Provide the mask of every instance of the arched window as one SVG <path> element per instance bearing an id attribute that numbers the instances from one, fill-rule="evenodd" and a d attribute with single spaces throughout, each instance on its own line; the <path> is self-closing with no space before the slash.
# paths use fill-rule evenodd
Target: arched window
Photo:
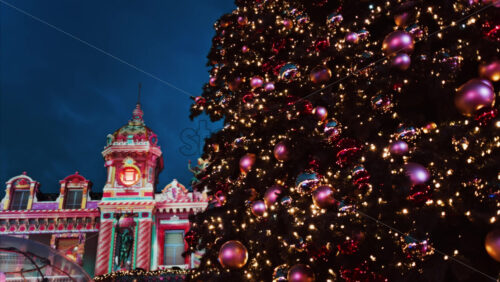
<path id="1" fill-rule="evenodd" d="M 15 181 L 12 186 L 12 195 L 9 209 L 12 210 L 23 210 L 27 209 L 28 204 L 30 195 L 30 185 L 29 181 L 23 178 L 22 178 Z"/>
<path id="2" fill-rule="evenodd" d="M 82 207 L 82 203 L 83 189 L 68 189 L 66 192 L 64 207 L 66 209 L 81 209 Z"/>

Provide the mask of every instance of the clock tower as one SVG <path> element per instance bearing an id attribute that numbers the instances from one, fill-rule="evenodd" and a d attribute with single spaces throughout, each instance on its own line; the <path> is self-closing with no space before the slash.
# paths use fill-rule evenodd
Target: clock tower
<path id="1" fill-rule="evenodd" d="M 162 152 L 157 143 L 157 135 L 144 124 L 142 107 L 138 102 L 129 122 L 107 137 L 107 143 L 102 153 L 107 171 L 107 180 L 103 190 L 103 196 L 99 206 L 101 213 L 98 252 L 96 262 L 95 274 L 98 275 L 115 271 L 139 268 L 150 269 L 151 261 L 151 247 L 155 218 L 154 212 L 155 204 L 155 188 L 158 181 L 158 174 L 163 168 Z"/>

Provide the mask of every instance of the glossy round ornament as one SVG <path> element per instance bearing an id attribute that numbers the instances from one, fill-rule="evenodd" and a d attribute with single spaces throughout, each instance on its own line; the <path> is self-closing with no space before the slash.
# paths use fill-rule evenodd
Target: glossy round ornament
<path id="1" fill-rule="evenodd" d="M 217 85 L 217 77 L 211 77 L 209 80 L 209 85 L 213 87 Z"/>
<path id="2" fill-rule="evenodd" d="M 351 43 L 357 43 L 359 41 L 359 37 L 358 33 L 354 32 L 348 32 L 345 37 L 345 41 Z"/>
<path id="3" fill-rule="evenodd" d="M 248 22 L 248 18 L 245 16 L 239 16 L 237 19 L 237 23 L 241 26 L 245 26 Z"/>
<path id="4" fill-rule="evenodd" d="M 307 265 L 303 264 L 296 264 L 289 269 L 287 277 L 288 281 L 289 282 L 313 282 L 315 281 L 315 277 L 314 273 L 311 268 Z"/>
<path id="5" fill-rule="evenodd" d="M 403 53 L 411 53 L 414 48 L 414 44 L 412 36 L 408 32 L 400 30 L 396 30 L 387 35 L 383 41 L 382 45 L 382 49 L 386 54 Z"/>
<path id="6" fill-rule="evenodd" d="M 121 216 L 118 222 L 119 226 L 119 227 L 124 228 L 131 227 L 136 225 L 134 218 L 135 217 L 129 216 Z"/>
<path id="7" fill-rule="evenodd" d="M 242 157 L 241 158 L 239 163 L 240 167 L 240 171 L 243 173 L 246 173 L 250 171 L 255 162 L 256 158 L 255 154 L 247 154 Z"/>
<path id="8" fill-rule="evenodd" d="M 275 86 L 274 83 L 270 82 L 269 82 L 265 84 L 264 89 L 264 90 L 269 92 L 270 91 L 271 91 L 275 90 Z"/>
<path id="9" fill-rule="evenodd" d="M 392 58 L 391 61 L 392 66 L 399 69 L 404 71 L 408 69 L 410 67 L 411 63 L 411 59 L 409 55 L 405 53 L 399 53 Z"/>
<path id="10" fill-rule="evenodd" d="M 287 29 L 292 29 L 293 27 L 293 21 L 289 19 L 284 19 L 282 22 L 282 23 L 286 30 Z"/>
<path id="11" fill-rule="evenodd" d="M 479 67 L 479 73 L 481 77 L 489 80 L 495 82 L 500 81 L 500 60 L 495 60 L 489 63 L 483 64 Z"/>
<path id="12" fill-rule="evenodd" d="M 250 85 L 252 89 L 255 89 L 261 87 L 264 83 L 263 79 L 262 78 L 258 76 L 255 76 L 250 79 Z"/>
<path id="13" fill-rule="evenodd" d="M 486 235 L 485 242 L 485 248 L 487 252 L 492 258 L 498 262 L 500 262 L 500 229 L 496 229 L 496 230 L 491 231 Z"/>
<path id="14" fill-rule="evenodd" d="M 240 242 L 236 240 L 228 241 L 222 245 L 219 251 L 218 259 L 220 264 L 225 268 L 229 268 L 236 269 L 242 268 L 246 263 L 248 259 L 248 252 L 245 246 Z"/>
<path id="15" fill-rule="evenodd" d="M 264 215 L 266 211 L 266 206 L 264 201 L 260 200 L 256 201 L 254 201 L 251 205 L 251 210 L 253 215 L 260 217 Z"/>
<path id="16" fill-rule="evenodd" d="M 268 207 L 274 204 L 280 196 L 280 195 L 283 191 L 283 187 L 279 185 L 274 185 L 269 188 L 266 191 L 264 195 L 264 201 L 267 207 Z"/>
<path id="17" fill-rule="evenodd" d="M 430 178 L 430 174 L 427 168 L 420 164 L 410 162 L 405 165 L 405 173 L 408 177 L 410 179 L 411 183 L 415 185 L 418 184 L 423 184 L 427 182 Z"/>
<path id="18" fill-rule="evenodd" d="M 492 85 L 490 81 L 482 79 L 471 79 L 460 87 L 457 92 L 455 96 L 455 105 L 459 112 L 466 116 L 471 116 L 483 108 L 488 107 L 493 107 L 495 100 L 495 93 Z"/>
<path id="19" fill-rule="evenodd" d="M 275 158 L 279 161 L 285 161 L 288 159 L 289 155 L 289 150 L 285 142 L 284 141 L 280 141 L 274 148 L 273 153 Z"/>
<path id="20" fill-rule="evenodd" d="M 408 152 L 409 148 L 407 143 L 404 141 L 400 140 L 391 144 L 390 148 L 389 150 L 391 154 L 398 155 L 404 155 Z"/>
<path id="21" fill-rule="evenodd" d="M 296 180 L 296 188 L 299 193 L 307 193 L 311 191 L 318 185 L 320 180 L 317 174 L 313 172 L 305 172 L 300 174 L 299 174 Z"/>
<path id="22" fill-rule="evenodd" d="M 279 71 L 279 76 L 280 80 L 288 82 L 294 81 L 293 80 L 300 75 L 298 68 L 295 64 L 294 64 L 289 63 L 282 66 Z"/>
<path id="23" fill-rule="evenodd" d="M 325 209 L 334 206 L 336 202 L 334 196 L 334 191 L 332 187 L 326 185 L 322 185 L 315 188 L 312 194 L 312 198 L 315 205 L 319 208 Z"/>
<path id="24" fill-rule="evenodd" d="M 322 121 L 326 120 L 327 116 L 328 116 L 328 112 L 326 108 L 322 106 L 318 106 L 314 108 L 312 113 L 318 120 Z"/>
<path id="25" fill-rule="evenodd" d="M 323 83 L 328 81 L 332 77 L 332 73 L 330 69 L 324 66 L 318 66 L 311 70 L 310 77 L 311 82 L 316 83 Z"/>

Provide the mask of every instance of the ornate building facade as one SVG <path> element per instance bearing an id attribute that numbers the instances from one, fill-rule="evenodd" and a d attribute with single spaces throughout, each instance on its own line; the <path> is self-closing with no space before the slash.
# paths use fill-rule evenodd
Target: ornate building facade
<path id="1" fill-rule="evenodd" d="M 183 268 L 195 267 L 197 263 L 197 255 L 183 258 L 182 254 L 188 247 L 183 237 L 189 228 L 188 215 L 206 209 L 208 199 L 205 193 L 191 192 L 175 179 L 162 190 L 156 193 L 159 173 L 163 170 L 162 152 L 156 134 L 144 124 L 142 108 L 137 104 L 130 121 L 112 134 L 108 135 L 106 145 L 102 153 L 107 171 L 107 178 L 102 195 L 92 192 L 92 183 L 77 172 L 60 180 L 60 189 L 58 195 L 45 194 L 40 191 L 40 183 L 30 177 L 25 173 L 11 178 L 6 184 L 5 196 L 0 203 L 0 234 L 17 236 L 27 238 L 49 245 L 80 265 L 92 276 L 123 270 L 137 269 L 154 270 L 177 266 Z"/>

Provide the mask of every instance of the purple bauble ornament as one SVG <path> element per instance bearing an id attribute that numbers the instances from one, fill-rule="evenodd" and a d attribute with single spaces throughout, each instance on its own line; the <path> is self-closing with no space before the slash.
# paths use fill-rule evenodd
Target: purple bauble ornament
<path id="1" fill-rule="evenodd" d="M 460 87 L 457 92 L 455 98 L 455 106 L 463 115 L 467 116 L 471 116 L 475 113 L 481 109 L 485 107 L 493 107 L 495 100 L 495 93 L 492 84 L 488 80 L 478 79 L 471 79 Z"/>
<path id="2" fill-rule="evenodd" d="M 289 155 L 289 151 L 285 143 L 286 142 L 281 141 L 274 147 L 274 151 L 273 151 L 275 158 L 279 161 L 283 161 L 287 160 Z"/>
<path id="3" fill-rule="evenodd" d="M 264 83 L 262 78 L 258 76 L 254 76 L 256 77 L 252 77 L 250 81 L 250 85 L 252 89 L 258 88 L 262 86 L 263 84 Z"/>
<path id="4" fill-rule="evenodd" d="M 264 90 L 267 91 L 272 91 L 276 88 L 275 87 L 274 83 L 270 82 L 268 83 L 266 83 L 264 87 Z"/>
<path id="5" fill-rule="evenodd" d="M 273 205 L 277 200 L 280 195 L 283 191 L 283 187 L 279 185 L 275 185 L 267 189 L 264 195 L 264 200 L 265 204 L 267 207 Z"/>
<path id="6" fill-rule="evenodd" d="M 413 185 L 414 184 L 422 184 L 426 183 L 429 179 L 430 178 L 430 174 L 428 170 L 423 166 L 417 163 L 409 163 L 405 165 L 405 172 L 406 174 L 409 178 Z"/>
<path id="7" fill-rule="evenodd" d="M 408 145 L 406 142 L 399 140 L 401 141 L 397 141 L 390 145 L 390 152 L 391 154 L 400 155 L 405 155 L 408 151 Z"/>
<path id="8" fill-rule="evenodd" d="M 312 270 L 308 265 L 302 264 L 296 264 L 289 269 L 287 277 L 288 282 L 314 282 L 315 280 L 315 276 Z"/>
<path id="9" fill-rule="evenodd" d="M 243 173 L 246 173 L 250 171 L 252 167 L 255 162 L 256 156 L 255 158 L 255 154 L 246 154 L 241 158 L 239 163 L 240 167 L 240 171 Z"/>
<path id="10" fill-rule="evenodd" d="M 488 254 L 495 260 L 499 262 L 500 262 L 500 229 L 495 229 L 497 230 L 490 231 L 487 235 L 485 239 L 485 247 Z"/>
<path id="11" fill-rule="evenodd" d="M 357 33 L 355 32 L 350 32 L 346 34 L 345 39 L 347 42 L 352 43 L 357 43 L 359 41 L 359 37 Z"/>
<path id="12" fill-rule="evenodd" d="M 395 30 L 397 31 L 392 32 L 386 36 L 384 40 L 382 45 L 382 49 L 386 54 L 403 53 L 410 53 L 414 50 L 414 45 L 412 36 L 407 32 L 399 30 Z"/>
<path id="13" fill-rule="evenodd" d="M 259 217 L 263 216 L 266 211 L 266 206 L 264 201 L 260 200 L 259 201 L 255 201 L 251 204 L 251 208 L 252 214 Z"/>
<path id="14" fill-rule="evenodd" d="M 247 53 L 249 50 L 249 48 L 245 45 L 243 46 L 242 47 L 242 51 L 243 53 Z"/>
<path id="15" fill-rule="evenodd" d="M 330 69 L 324 66 L 318 66 L 313 69 L 312 70 L 310 74 L 310 80 L 314 83 L 322 83 L 327 81 L 332 77 L 332 73 Z"/>
<path id="16" fill-rule="evenodd" d="M 248 252 L 245 246 L 240 242 L 236 240 L 228 241 L 221 246 L 218 257 L 220 264 L 225 268 L 229 268 L 238 269 L 243 267 L 246 263 L 248 259 Z"/>
<path id="17" fill-rule="evenodd" d="M 318 106 L 314 108 L 312 113 L 318 120 L 322 121 L 326 120 L 327 116 L 328 116 L 328 112 L 326 108 L 322 106 Z"/>
<path id="18" fill-rule="evenodd" d="M 485 64 L 484 64 L 479 67 L 479 72 L 481 77 L 487 79 L 491 81 L 496 82 L 500 80 L 500 60 L 495 60 L 489 63 Z"/>
<path id="19" fill-rule="evenodd" d="M 403 71 L 408 69 L 409 68 L 411 63 L 411 59 L 409 55 L 405 53 L 400 53 L 393 57 L 391 61 L 392 66 L 398 68 Z"/>
<path id="20" fill-rule="evenodd" d="M 334 206 L 336 201 L 335 200 L 333 195 L 334 193 L 333 189 L 329 186 L 324 185 L 326 186 L 320 186 L 315 189 L 312 194 L 312 198 L 314 203 L 318 208 L 322 208 L 323 209 L 328 208 Z"/>

